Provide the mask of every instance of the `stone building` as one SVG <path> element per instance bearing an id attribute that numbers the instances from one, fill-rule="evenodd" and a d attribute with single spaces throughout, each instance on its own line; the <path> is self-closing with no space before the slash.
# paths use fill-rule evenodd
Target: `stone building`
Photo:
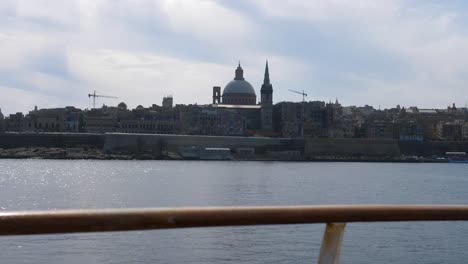
<path id="1" fill-rule="evenodd" d="M 300 137 L 302 134 L 302 127 L 304 124 L 302 120 L 303 112 L 303 105 L 300 103 L 286 102 L 281 102 L 274 105 L 273 110 L 273 130 L 281 136 L 284 137 Z"/>
<path id="2" fill-rule="evenodd" d="M 84 112 L 84 130 L 89 133 L 96 133 L 115 132 L 117 127 L 117 117 L 118 107 L 108 107 L 104 105 L 102 108 L 96 108 L 88 110 Z"/>
<path id="3" fill-rule="evenodd" d="M 276 104 L 273 108 L 273 115 L 274 131 L 283 137 L 299 137 L 303 136 L 312 137 L 345 137 L 345 135 L 350 137 L 349 132 L 342 127 L 344 124 L 342 121 L 342 107 L 338 102 L 332 103 L 327 103 L 320 101 L 312 101 L 299 103 L 293 102 L 283 102 Z"/>
<path id="4" fill-rule="evenodd" d="M 37 107 L 26 115 L 23 121 L 23 131 L 28 132 L 83 132 L 83 120 L 81 114 L 81 110 L 71 106 L 67 107 L 63 108 L 39 109 L 38 111 Z"/>
<path id="5" fill-rule="evenodd" d="M 392 139 L 397 138 L 397 134 L 396 125 L 394 121 L 384 120 L 369 120 L 365 123 L 366 137 L 366 138 L 385 139 Z"/>
<path id="6" fill-rule="evenodd" d="M 223 108 L 207 108 L 202 110 L 199 120 L 200 134 L 204 135 L 223 136 L 245 136 L 247 131 L 247 122 L 245 117 L 237 112 L 235 109 Z"/>
<path id="7" fill-rule="evenodd" d="M 462 141 L 463 139 L 463 125 L 459 123 L 447 123 L 442 126 L 442 136 L 444 140 L 449 141 Z"/>
<path id="8" fill-rule="evenodd" d="M 23 113 L 19 112 L 15 113 L 17 114 L 11 114 L 5 119 L 5 123 L 6 131 L 13 132 L 22 132 L 23 130 L 23 121 L 24 117 Z"/>
<path id="9" fill-rule="evenodd" d="M 422 125 L 418 123 L 414 120 L 401 120 L 401 121 L 397 123 L 398 135 L 399 140 L 404 141 L 423 141 L 424 137 L 423 133 L 423 129 Z"/>
<path id="10" fill-rule="evenodd" d="M 173 107 L 173 97 L 171 96 L 165 96 L 163 99 L 162 104 L 162 108 L 167 110 L 168 109 L 172 109 Z"/>
<path id="11" fill-rule="evenodd" d="M 180 116 L 178 112 L 173 110 L 172 106 L 167 105 L 167 101 L 163 100 L 163 107 L 155 105 L 149 108 L 139 107 L 123 114 L 120 110 L 117 114 L 118 118 L 118 124 L 116 130 L 117 132 L 128 133 L 137 133 L 160 134 L 178 134 L 180 131 Z"/>
<path id="12" fill-rule="evenodd" d="M 0 110 L 0 133 L 4 132 L 6 130 L 5 119 L 3 113 L 1 112 L 1 108 Z"/>

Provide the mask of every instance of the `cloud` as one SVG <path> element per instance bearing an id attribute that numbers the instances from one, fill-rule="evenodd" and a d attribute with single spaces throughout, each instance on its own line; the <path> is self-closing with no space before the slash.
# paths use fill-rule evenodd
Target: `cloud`
<path id="1" fill-rule="evenodd" d="M 336 56 L 344 55 L 342 60 L 355 67 L 341 68 L 337 64 L 327 71 L 335 71 L 335 79 L 347 82 L 347 87 L 331 87 L 338 95 L 348 96 L 351 102 L 364 103 L 351 94 L 355 91 L 368 91 L 360 97 L 370 104 L 379 103 L 389 107 L 401 102 L 412 101 L 411 105 L 419 104 L 429 107 L 444 106 L 455 100 L 459 100 L 460 96 L 468 97 L 467 91 L 460 88 L 465 84 L 468 64 L 468 35 L 462 28 L 468 21 L 461 21 L 456 9 L 447 5 L 418 1 L 379 0 L 373 1 L 362 0 L 354 1 L 273 1 L 256 0 L 255 3 L 262 14 L 273 20 L 280 20 L 284 23 L 291 21 L 299 21 L 317 29 L 323 40 L 330 36 L 336 41 L 346 41 L 347 45 L 341 47 Z M 348 55 L 354 52 L 361 52 L 364 48 L 366 54 L 377 54 L 374 58 L 362 60 Z M 347 54 L 338 53 L 344 48 L 348 48 Z M 429 99 L 420 95 L 431 95 Z M 358 78 L 348 78 L 344 76 L 354 76 Z M 316 62 L 323 65 L 323 61 Z M 389 95 L 382 98 L 382 94 Z M 372 69 L 371 65 L 377 65 Z"/>
<path id="2" fill-rule="evenodd" d="M 13 87 L 9 87 L 0 85 L 0 93 L 2 96 L 2 98 L 6 98 L 9 100 L 2 100 L 1 107 L 2 113 L 6 116 L 10 114 L 16 113 L 20 108 L 24 114 L 28 112 L 25 110 L 32 110 L 35 105 L 42 106 L 46 106 L 51 108 L 56 107 L 63 107 L 61 99 L 53 96 L 49 96 L 44 93 L 38 93 L 30 91 L 27 91 Z"/>
<path id="3" fill-rule="evenodd" d="M 95 88 L 102 93 L 119 97 L 119 101 L 124 101 L 135 108 L 138 104 L 149 106 L 153 104 L 160 104 L 164 95 L 173 95 L 176 103 L 209 103 L 211 96 L 211 87 L 215 85 L 217 81 L 230 79 L 232 69 L 220 64 L 205 63 L 178 59 L 152 53 L 139 53 L 116 50 L 98 50 L 96 51 L 70 51 L 67 56 L 68 66 L 72 74 L 84 82 L 85 86 L 91 90 Z M 117 104 L 114 102 L 105 102 L 109 104 Z"/>
<path id="4" fill-rule="evenodd" d="M 464 104 L 468 93 L 465 87 L 468 65 L 468 34 L 465 28 L 468 22 L 463 13 L 463 8 L 445 2 L 388 0 L 362 0 L 350 1 L 338 0 L 302 1 L 256 0 L 241 3 L 211 0 L 144 0 L 140 1 L 84 0 L 58 1 L 54 0 L 25 1 L 21 0 L 0 1 L 0 84 L 2 88 L 0 107 L 12 112 L 32 109 L 35 97 L 42 107 L 73 104 L 79 107 L 89 107 L 91 101 L 85 96 L 94 90 L 105 94 L 116 95 L 131 106 L 160 104 L 163 95 L 172 94 L 176 103 L 210 103 L 211 87 L 215 85 L 223 86 L 232 79 L 237 60 L 242 61 L 246 77 L 258 92 L 262 81 L 265 58 L 270 60 L 270 71 L 275 93 L 275 101 L 300 101 L 287 89 L 307 90 L 310 100 L 328 100 L 338 97 L 347 104 L 366 104 L 388 106 L 399 104 L 443 107 L 451 103 Z M 29 107 L 23 102 L 12 104 L 12 97 L 20 94 L 28 97 Z M 114 104 L 113 99 L 101 103 Z"/>
<path id="5" fill-rule="evenodd" d="M 172 0 L 168 1 L 160 1 L 160 6 L 166 16 L 165 19 L 172 29 L 177 32 L 192 34 L 205 40 L 213 41 L 217 43 L 224 40 L 230 42 L 235 41 L 233 44 L 238 45 L 245 41 L 248 41 L 250 36 L 254 31 L 254 24 L 248 17 L 229 9 L 221 5 L 214 1 L 200 0 Z"/>

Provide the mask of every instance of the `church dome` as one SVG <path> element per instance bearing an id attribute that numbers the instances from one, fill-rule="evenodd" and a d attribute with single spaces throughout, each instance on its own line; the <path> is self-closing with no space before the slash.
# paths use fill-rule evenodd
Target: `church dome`
<path id="1" fill-rule="evenodd" d="M 228 94 L 240 94 L 251 95 L 255 95 L 255 93 L 254 89 L 250 83 L 244 80 L 232 80 L 232 81 L 228 83 L 224 89 L 223 94 L 223 95 Z"/>
<path id="2" fill-rule="evenodd" d="M 235 72 L 235 78 L 226 85 L 223 91 L 222 100 L 223 104 L 248 105 L 256 105 L 256 96 L 255 91 L 251 84 L 244 79 L 243 74 L 243 70 L 239 64 Z"/>

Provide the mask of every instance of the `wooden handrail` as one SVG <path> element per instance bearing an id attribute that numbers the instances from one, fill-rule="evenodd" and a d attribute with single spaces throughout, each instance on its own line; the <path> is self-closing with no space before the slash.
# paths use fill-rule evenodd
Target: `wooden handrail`
<path id="1" fill-rule="evenodd" d="M 90 210 L 36 211 L 8 212 L 0 212 L 0 235 L 19 235 L 88 232 L 123 231 L 172 228 L 227 226 L 252 225 L 270 225 L 293 224 L 359 222 L 414 221 L 435 221 L 468 220 L 468 205 L 319 205 L 315 206 L 271 206 L 249 207 L 211 207 L 177 208 L 120 209 Z"/>

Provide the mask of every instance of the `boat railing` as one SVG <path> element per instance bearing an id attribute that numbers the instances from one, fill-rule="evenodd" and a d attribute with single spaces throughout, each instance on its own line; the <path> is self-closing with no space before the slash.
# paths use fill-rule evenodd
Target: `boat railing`
<path id="1" fill-rule="evenodd" d="M 204 207 L 170 208 L 120 209 L 88 210 L 34 211 L 8 212 L 0 212 L 0 236 L 89 232 L 125 231 L 176 228 L 203 227 L 238 226 L 267 225 L 304 224 L 325 223 L 326 227 L 323 237 L 318 263 L 338 263 L 340 250 L 346 223 L 355 222 L 384 222 L 407 221 L 468 221 L 468 205 L 314 205 L 312 206 L 266 206 L 244 207 Z"/>

